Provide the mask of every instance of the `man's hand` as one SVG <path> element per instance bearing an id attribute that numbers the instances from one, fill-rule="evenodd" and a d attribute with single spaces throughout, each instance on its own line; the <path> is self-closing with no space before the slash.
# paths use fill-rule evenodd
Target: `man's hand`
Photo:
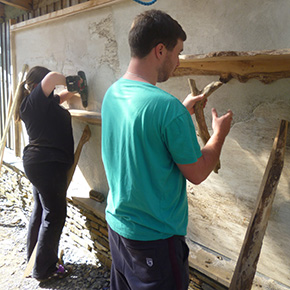
<path id="1" fill-rule="evenodd" d="M 206 179 L 211 172 L 214 168 L 218 161 L 222 147 L 226 137 L 229 133 L 233 114 L 231 110 L 228 110 L 228 112 L 220 117 L 219 118 L 216 109 L 212 109 L 212 127 L 214 132 L 206 144 L 201 150 L 202 156 L 195 163 L 189 164 L 177 164 L 184 177 L 194 184 L 199 184 Z"/>
<path id="2" fill-rule="evenodd" d="M 189 94 L 185 99 L 183 102 L 183 106 L 184 105 L 191 115 L 195 113 L 194 111 L 194 107 L 195 105 L 198 101 L 202 101 L 205 97 L 206 96 L 202 94 L 202 95 L 193 96 L 192 94 Z M 206 100 L 205 99 L 204 105 L 206 104 Z"/>
<path id="3" fill-rule="evenodd" d="M 230 130 L 233 114 L 234 113 L 230 110 L 228 110 L 228 112 L 220 117 L 219 118 L 215 108 L 213 108 L 212 111 L 212 128 L 214 132 L 215 133 L 223 139 L 227 136 Z"/>

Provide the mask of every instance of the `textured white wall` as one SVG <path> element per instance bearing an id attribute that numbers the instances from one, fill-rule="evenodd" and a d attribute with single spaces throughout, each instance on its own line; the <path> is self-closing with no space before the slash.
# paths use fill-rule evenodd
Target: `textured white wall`
<path id="1" fill-rule="evenodd" d="M 188 39 L 184 45 L 184 54 L 205 54 L 209 52 L 234 50 L 240 51 L 290 48 L 289 19 L 290 2 L 286 0 L 269 1 L 265 0 L 243 1 L 221 0 L 158 0 L 154 5 L 146 7 L 129 0 L 119 4 L 87 12 L 14 32 L 15 39 L 17 72 L 21 71 L 22 66 L 25 62 L 31 67 L 35 65 L 42 65 L 66 74 L 74 74 L 79 70 L 84 70 L 87 75 L 89 87 L 89 110 L 100 112 L 103 96 L 108 87 L 125 72 L 129 59 L 127 36 L 132 21 L 136 14 L 147 9 L 162 9 L 178 20 L 187 33 Z M 234 79 L 223 86 L 210 97 L 205 112 L 209 127 L 211 120 L 210 108 L 215 106 L 220 114 L 224 113 L 230 108 L 234 113 L 233 128 L 226 142 L 221 158 L 221 169 L 219 175 L 213 174 L 200 186 L 189 185 L 190 214 L 189 237 L 233 259 L 237 258 L 249 219 L 251 215 L 279 122 L 279 118 L 290 118 L 290 79 L 284 79 L 266 85 L 254 79 L 243 84 Z M 278 189 L 259 265 L 259 270 L 270 277 L 290 286 L 290 252 L 288 244 L 290 237 L 290 187 L 289 183 L 290 169 L 290 142 L 289 137 L 284 170 Z M 106 194 L 108 190 L 100 154 L 100 127 L 91 124 L 92 138 L 84 148 L 79 165 L 81 171 L 88 186 Z M 176 77 L 159 86 L 182 100 L 190 92 L 186 77 Z M 195 79 L 198 87 L 203 87 L 219 77 L 190 76 Z M 85 124 L 75 120 L 73 124 L 76 143 Z"/>

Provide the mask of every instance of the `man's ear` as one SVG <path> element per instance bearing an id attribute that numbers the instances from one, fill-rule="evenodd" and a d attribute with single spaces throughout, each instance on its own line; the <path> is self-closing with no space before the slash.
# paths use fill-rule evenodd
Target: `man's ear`
<path id="1" fill-rule="evenodd" d="M 166 49 L 164 44 L 162 43 L 160 43 L 156 45 L 155 48 L 155 55 L 157 59 L 158 59 L 162 58 L 165 53 L 165 51 Z"/>

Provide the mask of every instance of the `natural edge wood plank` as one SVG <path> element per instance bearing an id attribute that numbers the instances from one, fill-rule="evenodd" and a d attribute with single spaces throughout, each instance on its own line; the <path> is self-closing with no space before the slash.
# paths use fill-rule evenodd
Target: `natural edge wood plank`
<path id="1" fill-rule="evenodd" d="M 255 208 L 252 215 L 241 250 L 230 285 L 229 290 L 251 290 L 253 281 L 256 271 L 264 236 L 267 226 L 280 176 L 283 168 L 286 144 L 288 124 L 287 120 L 281 120 L 279 128 L 273 144 L 273 146 L 261 184 Z"/>
<path id="2" fill-rule="evenodd" d="M 100 125 L 101 123 L 101 113 L 90 111 L 73 109 L 69 109 L 69 111 L 72 117 L 78 120 L 86 122 L 90 124 Z"/>
<path id="3" fill-rule="evenodd" d="M 35 18 L 12 25 L 10 29 L 12 32 L 28 28 L 32 27 L 30 26 L 38 25 L 52 21 L 54 21 L 58 19 L 70 16 L 83 12 L 94 9 L 100 8 L 111 5 L 126 1 L 130 1 L 128 0 L 91 0 L 86 2 L 68 7 L 60 10 L 43 15 Z"/>
<path id="4" fill-rule="evenodd" d="M 221 79 L 235 78 L 241 82 L 246 82 L 252 78 L 258 79 L 264 83 L 270 83 L 278 79 L 290 77 L 290 49 L 282 49 L 278 50 L 251 51 L 245 52 L 230 51 L 214 52 L 204 55 L 184 55 L 180 56 L 180 65 L 174 73 L 174 76 L 197 75 L 219 75 Z"/>

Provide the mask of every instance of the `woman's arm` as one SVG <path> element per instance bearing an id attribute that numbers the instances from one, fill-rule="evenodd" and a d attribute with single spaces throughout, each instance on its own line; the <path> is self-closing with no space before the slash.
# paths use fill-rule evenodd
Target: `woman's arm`
<path id="1" fill-rule="evenodd" d="M 45 76 L 41 82 L 41 86 L 44 94 L 48 97 L 53 91 L 55 88 L 55 86 L 60 85 L 66 86 L 66 77 L 63 75 L 57 72 L 50 72 Z"/>
<path id="2" fill-rule="evenodd" d="M 58 94 L 60 98 L 60 104 L 61 104 L 66 101 L 70 99 L 74 96 L 75 96 L 75 93 L 74 92 L 70 92 L 66 90 L 64 90 L 59 93 Z"/>

